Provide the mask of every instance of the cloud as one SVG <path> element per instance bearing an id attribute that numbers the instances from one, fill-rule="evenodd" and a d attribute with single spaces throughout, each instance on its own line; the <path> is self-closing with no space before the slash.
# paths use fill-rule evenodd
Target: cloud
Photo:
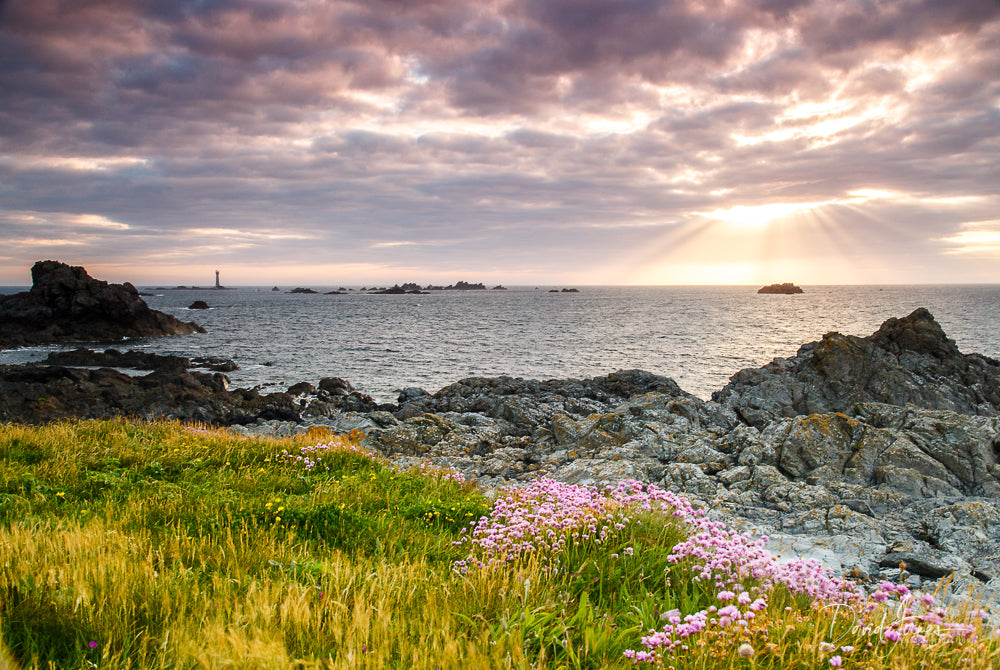
<path id="1" fill-rule="evenodd" d="M 756 0 L 740 3 L 686 0 L 350 1 L 344 0 L 167 2 L 11 0 L 0 17 L 0 232 L 25 252 L 0 264 L 7 276 L 20 275 L 30 256 L 71 243 L 86 258 L 180 259 L 205 255 L 315 267 L 414 268 L 508 267 L 512 273 L 570 274 L 587 265 L 597 281 L 621 281 L 636 248 L 665 250 L 650 262 L 698 252 L 692 266 L 709 266 L 728 215 L 769 213 L 755 240 L 782 226 L 798 226 L 786 252 L 811 253 L 835 228 L 864 245 L 863 231 L 897 241 L 880 247 L 887 266 L 921 260 L 944 278 L 965 276 L 948 260 L 974 241 L 968 221 L 981 221 L 999 182 L 1000 11 L 992 0 L 825 3 L 817 0 Z M 891 192 L 902 196 L 859 199 L 857 192 Z M 701 225 L 712 211 L 724 220 Z M 733 257 L 732 267 L 758 264 Z M 828 244 L 831 253 L 854 253 Z"/>

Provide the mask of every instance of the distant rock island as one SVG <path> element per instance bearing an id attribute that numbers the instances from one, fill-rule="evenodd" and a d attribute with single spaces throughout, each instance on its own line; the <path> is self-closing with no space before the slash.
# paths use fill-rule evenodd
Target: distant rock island
<path id="1" fill-rule="evenodd" d="M 804 293 L 804 290 L 790 282 L 770 285 L 760 288 L 757 292 L 759 294 L 797 294 Z"/>
<path id="2" fill-rule="evenodd" d="M 156 337 L 207 331 L 193 322 L 183 322 L 170 315 L 151 309 L 142 299 L 132 283 L 112 284 L 92 278 L 83 267 L 68 265 L 58 261 L 47 260 L 35 262 L 31 270 L 33 287 L 28 291 L 8 296 L 0 296 L 0 349 L 55 342 L 92 341 L 111 341 L 129 337 Z"/>
<path id="3" fill-rule="evenodd" d="M 180 285 L 173 287 L 157 287 L 153 290 L 159 291 L 176 290 L 236 290 L 231 288 L 221 285 L 220 280 L 220 271 L 216 270 L 215 273 L 216 277 L 214 286 L 210 287 L 190 286 Z"/>
<path id="4" fill-rule="evenodd" d="M 459 291 L 480 290 L 487 290 L 487 287 L 482 283 L 476 283 L 474 284 L 463 281 L 459 281 L 454 284 L 446 286 L 433 285 L 429 285 L 422 287 L 418 284 L 414 282 L 408 282 L 401 285 L 397 284 L 390 288 L 378 287 L 372 287 L 368 288 L 362 287 L 361 291 L 366 291 L 373 294 L 426 294 L 432 291 L 442 291 L 455 290 Z M 494 286 L 492 290 L 507 290 L 502 285 Z"/>

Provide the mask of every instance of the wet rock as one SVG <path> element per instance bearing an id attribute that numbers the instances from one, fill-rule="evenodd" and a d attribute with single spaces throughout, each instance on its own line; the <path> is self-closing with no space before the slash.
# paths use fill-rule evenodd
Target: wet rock
<path id="1" fill-rule="evenodd" d="M 288 393 L 293 396 L 316 395 L 317 389 L 311 383 L 302 381 L 292 385 L 288 389 Z"/>
<path id="2" fill-rule="evenodd" d="M 401 389 L 398 393 L 397 402 L 400 404 L 404 404 L 415 400 L 429 396 L 429 393 L 424 389 L 416 387 L 408 387 Z"/>
<path id="3" fill-rule="evenodd" d="M 353 385 L 349 382 L 343 379 L 336 377 L 324 377 L 319 382 L 319 389 L 332 396 L 345 396 L 351 393 L 354 389 Z"/>

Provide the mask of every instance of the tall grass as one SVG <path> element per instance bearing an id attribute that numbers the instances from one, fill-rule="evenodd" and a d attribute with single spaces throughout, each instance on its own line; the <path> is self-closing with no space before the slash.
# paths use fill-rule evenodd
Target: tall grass
<path id="1" fill-rule="evenodd" d="M 450 473 L 429 468 L 404 473 L 359 448 L 359 436 L 314 435 L 280 440 L 237 436 L 227 432 L 166 422 L 145 423 L 122 420 L 55 424 L 41 427 L 0 426 L 0 631 L 12 657 L 25 668 L 632 668 L 636 650 L 648 650 L 647 664 L 688 668 L 827 668 L 836 656 L 846 668 L 992 668 L 1000 663 L 997 637 L 973 616 L 971 632 L 948 639 L 947 631 L 920 644 L 885 639 L 885 630 L 900 630 L 904 594 L 891 593 L 886 606 L 816 599 L 779 583 L 767 593 L 768 605 L 740 626 L 712 625 L 673 648 L 642 645 L 642 638 L 669 625 L 670 617 L 721 608 L 717 578 L 701 579 L 702 564 L 672 550 L 698 530 L 679 517 L 631 507 L 617 499 L 594 512 L 628 519 L 601 538 L 570 528 L 558 551 L 525 550 L 492 563 L 473 540 L 471 522 L 498 517 L 499 504 Z M 761 576 L 749 576 L 740 583 L 764 593 Z M 524 503 L 512 492 L 510 506 Z"/>

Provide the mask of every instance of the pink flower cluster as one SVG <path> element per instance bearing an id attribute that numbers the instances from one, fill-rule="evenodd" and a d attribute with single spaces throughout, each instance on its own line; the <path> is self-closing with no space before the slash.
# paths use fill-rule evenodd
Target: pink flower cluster
<path id="1" fill-rule="evenodd" d="M 641 643 L 651 651 L 628 650 L 623 654 L 637 663 L 643 662 L 656 663 L 661 653 L 677 650 L 684 651 L 688 649 L 686 638 L 711 628 L 721 629 L 733 626 L 748 626 L 758 613 L 767 607 L 766 598 L 760 597 L 753 599 L 744 591 L 738 597 L 731 592 L 724 591 L 718 594 L 718 600 L 723 601 L 737 599 L 738 603 L 746 606 L 743 610 L 735 604 L 730 604 L 719 607 L 713 605 L 696 613 L 687 615 L 682 618 L 679 610 L 672 610 L 660 616 L 668 622 L 660 631 L 651 630 L 648 635 L 641 638 Z"/>
<path id="2" fill-rule="evenodd" d="M 286 450 L 279 454 L 276 460 L 280 460 L 301 465 L 308 471 L 323 467 L 328 472 L 330 468 L 323 463 L 323 457 L 332 452 L 345 451 L 371 457 L 370 453 L 357 445 L 348 441 L 334 440 L 327 443 L 301 447 L 298 454 L 292 454 Z"/>
<path id="3" fill-rule="evenodd" d="M 919 646 L 932 641 L 949 641 L 961 639 L 974 641 L 978 638 L 977 627 L 973 622 L 977 619 L 983 622 L 988 616 L 986 612 L 978 609 L 969 612 L 965 621 L 958 620 L 948 609 L 937 605 L 933 594 L 911 592 L 905 585 L 882 581 L 864 605 L 864 611 L 874 615 L 868 618 L 873 622 L 861 628 L 861 634 L 880 635 L 884 643 L 904 642 Z M 881 616 L 876 615 L 881 609 Z"/>
<path id="4" fill-rule="evenodd" d="M 471 524 L 471 532 L 455 545 L 470 544 L 471 552 L 467 558 L 454 564 L 463 573 L 471 567 L 483 567 L 515 561 L 526 555 L 537 554 L 545 560 L 559 553 L 571 542 L 588 541 L 599 545 L 616 538 L 639 511 L 660 511 L 682 519 L 701 516 L 702 512 L 694 509 L 687 499 L 657 487 L 634 481 L 627 481 L 601 491 L 593 487 L 561 483 L 544 477 L 521 489 L 509 489 L 501 493 L 488 515 Z M 631 556 L 633 548 L 627 546 L 622 553 Z"/>
<path id="5" fill-rule="evenodd" d="M 832 577 L 830 571 L 815 559 L 796 559 L 782 564 L 764 547 L 769 538 L 752 539 L 749 534 L 729 531 L 724 524 L 701 517 L 685 519 L 697 530 L 689 539 L 674 546 L 668 558 L 674 564 L 684 563 L 693 574 L 693 581 L 709 583 L 717 589 L 740 588 L 747 579 L 760 583 L 762 591 L 768 591 L 780 582 L 793 593 L 803 594 L 829 602 L 855 601 L 861 597 L 861 592 L 853 582 Z"/>

